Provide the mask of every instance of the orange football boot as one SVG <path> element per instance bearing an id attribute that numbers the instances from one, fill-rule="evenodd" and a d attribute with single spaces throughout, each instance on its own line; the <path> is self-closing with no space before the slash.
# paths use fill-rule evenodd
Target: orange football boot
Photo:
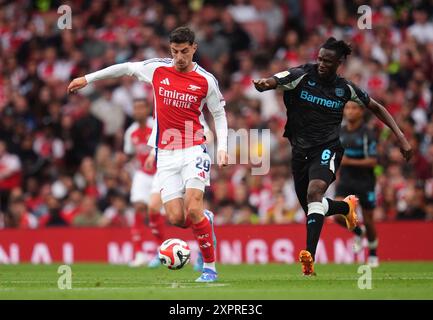
<path id="1" fill-rule="evenodd" d="M 302 271 L 304 276 L 315 276 L 316 274 L 314 271 L 314 263 L 313 258 L 310 252 L 306 250 L 301 250 L 299 254 L 299 261 L 301 262 L 302 266 Z"/>
<path id="2" fill-rule="evenodd" d="M 346 220 L 346 224 L 347 228 L 351 231 L 357 226 L 358 222 L 357 214 L 356 213 L 356 209 L 358 205 L 358 198 L 354 195 L 350 195 L 343 199 L 349 206 L 349 213 L 346 215 L 342 215 L 344 216 Z"/>

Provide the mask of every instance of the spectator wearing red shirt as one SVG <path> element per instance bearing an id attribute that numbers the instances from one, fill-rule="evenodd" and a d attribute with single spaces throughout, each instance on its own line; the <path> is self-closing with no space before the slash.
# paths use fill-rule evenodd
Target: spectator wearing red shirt
<path id="1" fill-rule="evenodd" d="M 49 227 L 66 226 L 70 225 L 68 217 L 61 209 L 60 205 L 59 200 L 55 198 L 52 194 L 51 194 L 46 197 L 47 213 L 39 218 L 39 227 Z"/>
<path id="2" fill-rule="evenodd" d="M 101 215 L 98 208 L 97 209 L 95 198 L 89 196 L 85 196 L 82 201 L 78 214 L 74 217 L 73 221 L 73 225 L 77 227 L 100 227 Z"/>
<path id="3" fill-rule="evenodd" d="M 104 212 L 100 222 L 100 225 L 104 227 L 126 227 L 134 225 L 135 214 L 135 210 L 133 208 L 129 207 L 125 195 L 118 193 L 113 193 L 110 198 L 111 204 Z"/>
<path id="4" fill-rule="evenodd" d="M 21 164 L 20 160 L 17 155 L 11 154 L 7 152 L 6 143 L 2 140 L 0 140 L 0 210 L 5 210 L 7 201 L 11 190 L 16 187 L 20 186 L 21 182 Z"/>
<path id="5" fill-rule="evenodd" d="M 36 217 L 29 212 L 25 204 L 24 198 L 20 197 L 12 199 L 9 206 L 9 226 L 21 229 L 33 229 L 38 227 L 38 221 Z"/>

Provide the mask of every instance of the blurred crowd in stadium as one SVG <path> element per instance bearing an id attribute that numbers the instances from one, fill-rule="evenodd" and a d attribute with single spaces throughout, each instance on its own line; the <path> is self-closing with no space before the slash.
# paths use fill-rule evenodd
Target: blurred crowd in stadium
<path id="1" fill-rule="evenodd" d="M 376 169 L 378 206 L 374 214 L 377 221 L 404 219 L 433 219 L 433 125 L 432 112 L 433 54 L 433 1 L 254 0 L 212 1 L 193 0 L 123 1 L 70 1 L 72 12 L 72 29 L 59 30 L 57 9 L 64 1 L 20 1 L 0 1 L 0 227 L 33 228 L 57 225 L 90 226 L 127 226 L 127 219 L 110 220 L 102 217 L 110 210 L 126 213 L 131 210 L 128 195 L 134 165 L 122 151 L 123 135 L 132 118 L 133 99 L 145 99 L 152 103 L 150 88 L 130 77 L 97 83 L 74 95 L 66 95 L 66 87 L 71 79 L 116 63 L 169 56 L 167 34 L 177 26 L 188 25 L 195 31 L 199 47 L 196 61 L 216 76 L 227 103 L 226 109 L 229 127 L 233 129 L 250 128 L 271 129 L 271 171 L 265 176 L 253 176 L 248 165 L 234 165 L 221 170 L 213 166 L 211 187 L 205 196 L 208 207 L 214 210 L 218 224 L 265 223 L 288 223 L 304 221 L 304 215 L 297 201 L 290 172 L 290 145 L 282 135 L 285 119 L 285 109 L 279 91 L 256 92 L 250 80 L 271 75 L 287 68 L 314 61 L 319 47 L 329 35 L 352 43 L 354 52 L 339 72 L 368 91 L 370 95 L 387 107 L 415 148 L 415 155 L 409 164 L 404 163 L 392 134 L 375 118 L 367 118 L 368 123 L 378 134 L 379 165 Z M 357 7 L 363 4 L 371 5 L 372 13 L 372 30 L 359 30 Z"/>

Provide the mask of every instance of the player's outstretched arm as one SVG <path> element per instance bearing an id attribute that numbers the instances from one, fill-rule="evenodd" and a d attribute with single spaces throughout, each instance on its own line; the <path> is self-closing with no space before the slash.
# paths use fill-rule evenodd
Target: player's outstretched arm
<path id="1" fill-rule="evenodd" d="M 84 77 L 79 77 L 74 79 L 73 79 L 68 86 L 67 91 L 69 93 L 73 93 L 80 89 L 84 87 L 88 84 L 86 78 Z"/>
<path id="2" fill-rule="evenodd" d="M 88 74 L 83 77 L 79 77 L 72 80 L 67 89 L 68 93 L 73 93 L 80 89 L 84 87 L 89 83 L 99 80 L 105 79 L 114 78 L 126 75 L 133 75 L 133 63 L 127 63 L 117 64 L 95 72 Z"/>
<path id="3" fill-rule="evenodd" d="M 228 129 L 227 120 L 224 108 L 219 108 L 219 109 L 211 111 L 211 113 L 214 119 L 215 127 L 217 138 L 218 145 L 217 152 L 217 163 L 220 168 L 228 165 L 227 140 L 228 142 Z"/>
<path id="4" fill-rule="evenodd" d="M 383 122 L 391 129 L 398 139 L 400 146 L 400 150 L 404 158 L 409 161 L 413 154 L 413 150 L 403 133 L 398 126 L 393 118 L 385 108 L 385 107 L 380 104 L 373 99 L 370 99 L 370 103 L 366 106 Z"/>
<path id="5" fill-rule="evenodd" d="M 217 163 L 220 168 L 228 165 L 228 155 L 227 151 L 228 137 L 228 125 L 225 110 L 225 101 L 218 87 L 217 82 L 213 80 L 209 80 L 209 90 L 208 95 L 206 99 L 207 106 L 214 120 L 215 128 L 217 139 Z"/>
<path id="6" fill-rule="evenodd" d="M 227 151 L 223 150 L 219 150 L 217 154 L 217 163 L 220 168 L 228 165 L 228 155 Z"/>
<path id="7" fill-rule="evenodd" d="M 261 92 L 274 89 L 277 88 L 277 82 L 275 78 L 273 77 L 265 79 L 252 80 L 253 83 L 257 91 Z"/>

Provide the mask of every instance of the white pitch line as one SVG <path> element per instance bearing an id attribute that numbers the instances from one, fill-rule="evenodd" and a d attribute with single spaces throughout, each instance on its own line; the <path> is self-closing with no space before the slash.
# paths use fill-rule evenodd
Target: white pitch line
<path id="1" fill-rule="evenodd" d="M 225 283 L 205 283 L 201 284 L 195 283 L 191 283 L 188 285 L 187 283 L 183 284 L 175 283 L 171 283 L 171 285 L 167 287 L 173 289 L 180 288 L 184 288 L 193 289 L 197 288 L 214 287 L 223 287 L 228 286 L 231 284 Z"/>

